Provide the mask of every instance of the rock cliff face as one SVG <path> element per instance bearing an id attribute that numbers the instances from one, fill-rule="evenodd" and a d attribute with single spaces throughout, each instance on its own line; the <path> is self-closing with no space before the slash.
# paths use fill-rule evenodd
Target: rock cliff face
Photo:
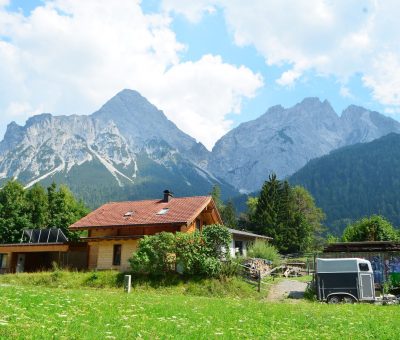
<path id="1" fill-rule="evenodd" d="M 306 164 L 309 160 L 326 154 L 339 147 L 362 142 L 367 142 L 392 132 L 400 132 L 400 123 L 392 119 L 360 107 L 350 106 L 339 117 L 327 101 L 322 102 L 316 98 L 306 98 L 300 103 L 288 109 L 278 106 L 272 107 L 263 115 L 255 120 L 241 124 L 221 138 L 213 148 L 209 166 L 210 171 L 218 174 L 229 183 L 244 192 L 259 190 L 269 173 L 274 172 L 281 178 L 289 176 Z"/>
<path id="2" fill-rule="evenodd" d="M 93 206 L 110 199 L 129 199 L 159 195 L 162 189 L 167 187 L 177 191 L 177 194 L 205 194 L 210 192 L 212 185 L 216 183 L 224 187 L 226 192 L 231 194 L 236 191 L 230 186 L 209 173 L 205 168 L 209 154 L 205 147 L 181 131 L 160 111 L 135 91 L 124 90 L 109 101 L 98 111 L 89 116 L 55 116 L 44 114 L 30 118 L 23 127 L 13 123 L 9 125 L 4 139 L 0 144 L 0 182 L 14 177 L 28 187 L 38 182 L 47 183 L 54 181 L 67 184 L 81 197 Z"/>
<path id="3" fill-rule="evenodd" d="M 272 107 L 258 119 L 242 124 L 228 133 L 217 142 L 212 152 L 183 132 L 160 111 L 137 92 L 130 90 L 123 90 L 105 104 L 96 112 L 88 116 L 56 116 L 44 114 L 30 118 L 23 127 L 11 122 L 0 146 L 0 185 L 9 178 L 16 178 L 28 187 L 38 182 L 46 185 L 54 181 L 69 185 L 75 193 L 93 207 L 105 201 L 157 197 L 164 188 L 173 189 L 179 195 L 208 194 L 214 184 L 219 184 L 225 197 L 236 196 L 237 190 L 246 191 L 258 190 L 271 172 L 275 172 L 281 178 L 291 175 L 312 159 L 324 155 L 341 146 L 370 141 L 392 132 L 400 132 L 400 123 L 382 115 L 356 106 L 350 106 L 339 117 L 327 101 L 322 102 L 316 98 L 307 98 L 293 107 L 286 109 L 281 106 Z"/>

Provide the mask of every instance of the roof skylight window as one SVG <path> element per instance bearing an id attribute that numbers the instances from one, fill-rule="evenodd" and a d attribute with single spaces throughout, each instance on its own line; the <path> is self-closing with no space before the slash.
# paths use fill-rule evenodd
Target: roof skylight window
<path id="1" fill-rule="evenodd" d="M 129 217 L 133 215 L 135 213 L 133 211 L 129 211 L 125 213 L 124 216 L 125 217 Z"/>
<path id="2" fill-rule="evenodd" d="M 169 208 L 165 208 L 161 209 L 161 210 L 157 212 L 157 215 L 163 215 L 167 214 L 167 213 L 169 210 Z"/>

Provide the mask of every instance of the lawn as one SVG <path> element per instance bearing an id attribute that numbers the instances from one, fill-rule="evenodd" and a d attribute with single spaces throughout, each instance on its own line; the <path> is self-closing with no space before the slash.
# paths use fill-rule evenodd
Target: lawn
<path id="1" fill-rule="evenodd" d="M 365 304 L 345 305 L 331 305 L 303 301 L 298 303 L 270 303 L 252 298 L 201 297 L 155 290 L 143 291 L 136 291 L 130 294 L 123 293 L 121 289 L 93 289 L 87 288 L 73 289 L 49 288 L 15 285 L 7 286 L 1 285 L 0 290 L 0 339 L 141 339 L 173 338 L 175 339 L 252 338 L 329 339 L 391 339 L 398 338 L 400 331 L 399 316 L 400 306 L 378 306 Z"/>

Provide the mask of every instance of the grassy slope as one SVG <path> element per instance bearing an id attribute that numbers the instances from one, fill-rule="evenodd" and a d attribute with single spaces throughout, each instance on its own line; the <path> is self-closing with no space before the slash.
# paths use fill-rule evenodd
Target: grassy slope
<path id="1" fill-rule="evenodd" d="M 287 303 L 267 303 L 250 299 L 215 298 L 187 296 L 180 294 L 167 294 L 154 291 L 138 292 L 128 295 L 118 290 L 70 289 L 58 289 L 23 286 L 0 286 L 1 305 L 0 312 L 0 338 L 33 339 L 65 338 L 71 339 L 76 338 L 92 339 L 103 338 L 115 339 L 124 338 L 144 338 L 148 339 L 163 338 L 205 339 L 221 337 L 226 338 L 292 338 L 307 339 L 316 337 L 333 339 L 346 338 L 369 338 L 390 339 L 397 338 L 400 330 L 397 315 L 399 310 L 399 306 L 377 306 L 364 304 L 331 306 L 326 304 L 303 302 L 295 304 Z"/>
<path id="2" fill-rule="evenodd" d="M 264 289 L 262 294 L 257 293 L 255 286 L 250 285 L 239 278 L 235 277 L 221 279 L 183 278 L 177 275 L 172 275 L 163 279 L 159 278 L 149 279 L 132 276 L 132 282 L 133 290 L 137 292 L 155 292 L 169 294 L 180 294 L 198 296 L 215 297 L 252 298 L 261 299 L 267 295 L 267 289 Z M 69 289 L 92 288 L 101 288 L 118 289 L 119 292 L 123 284 L 123 274 L 115 271 L 83 272 L 74 272 L 57 270 L 52 272 L 25 273 L 17 274 L 0 275 L 0 284 L 16 286 L 18 285 Z"/>

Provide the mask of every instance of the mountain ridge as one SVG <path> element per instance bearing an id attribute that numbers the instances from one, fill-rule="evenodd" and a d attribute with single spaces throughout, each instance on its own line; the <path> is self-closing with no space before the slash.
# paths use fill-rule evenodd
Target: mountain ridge
<path id="1" fill-rule="evenodd" d="M 350 106 L 343 111 L 341 117 L 337 114 L 327 100 L 322 101 L 315 97 L 310 97 L 289 108 L 284 108 L 279 105 L 271 107 L 266 113 L 251 121 L 240 124 L 218 140 L 213 149 L 209 165 L 211 172 L 217 173 L 224 179 L 243 192 L 250 192 L 258 190 L 270 173 L 275 172 L 281 179 L 289 176 L 306 164 L 310 160 L 328 153 L 336 148 L 361 142 L 367 142 L 392 132 L 400 132 L 400 123 L 375 111 L 371 111 L 361 107 Z"/>
<path id="2" fill-rule="evenodd" d="M 155 183 L 159 185 L 157 196 L 160 190 L 173 187 L 177 194 L 208 193 L 214 184 L 220 184 L 228 194 L 234 193 L 235 189 L 206 170 L 207 158 L 207 150 L 194 139 L 178 129 L 162 112 L 135 91 L 123 90 L 111 99 L 92 115 L 53 116 L 47 113 L 30 117 L 23 127 L 13 122 L 9 124 L 3 140 L 0 144 L 0 184 L 10 178 L 18 179 L 27 187 L 39 182 L 45 183 L 52 180 L 70 185 L 79 197 L 84 197 L 92 207 L 110 198 L 104 197 L 94 200 L 90 196 L 90 188 L 86 188 L 86 194 L 82 195 L 79 189 L 86 186 L 78 177 L 86 178 L 93 185 L 106 188 L 106 192 L 114 192 L 113 197 L 129 199 L 144 195 L 155 195 Z M 87 176 L 84 171 L 95 174 L 98 178 L 97 182 Z M 150 190 L 143 189 L 147 184 Z"/>
<path id="3" fill-rule="evenodd" d="M 400 132 L 400 123 L 375 111 L 371 111 L 359 106 L 351 105 L 339 116 L 328 101 L 313 97 L 304 98 L 300 103 L 288 108 L 278 105 L 272 106 L 262 115 L 254 120 L 242 123 L 218 140 L 211 152 L 193 138 L 178 128 L 165 114 L 136 91 L 126 89 L 119 92 L 91 115 L 56 116 L 49 113 L 45 113 L 31 117 L 21 126 L 12 121 L 8 126 L 4 138 L 0 143 L 0 184 L 10 178 L 18 178 L 26 187 L 38 182 L 47 183 L 52 180 L 70 185 L 79 196 L 90 202 L 91 207 L 103 200 L 139 198 L 151 195 L 159 195 L 159 191 L 167 187 L 182 195 L 210 193 L 212 185 L 220 185 L 225 198 L 234 196 L 240 191 L 249 192 L 258 190 L 271 172 L 277 173 L 280 178 L 288 177 L 311 160 L 346 145 L 373 140 L 391 132 Z M 92 190 L 100 192 L 97 199 L 90 197 L 91 188 L 87 183 L 99 187 Z M 96 174 L 95 178 L 90 178 L 89 174 Z"/>

